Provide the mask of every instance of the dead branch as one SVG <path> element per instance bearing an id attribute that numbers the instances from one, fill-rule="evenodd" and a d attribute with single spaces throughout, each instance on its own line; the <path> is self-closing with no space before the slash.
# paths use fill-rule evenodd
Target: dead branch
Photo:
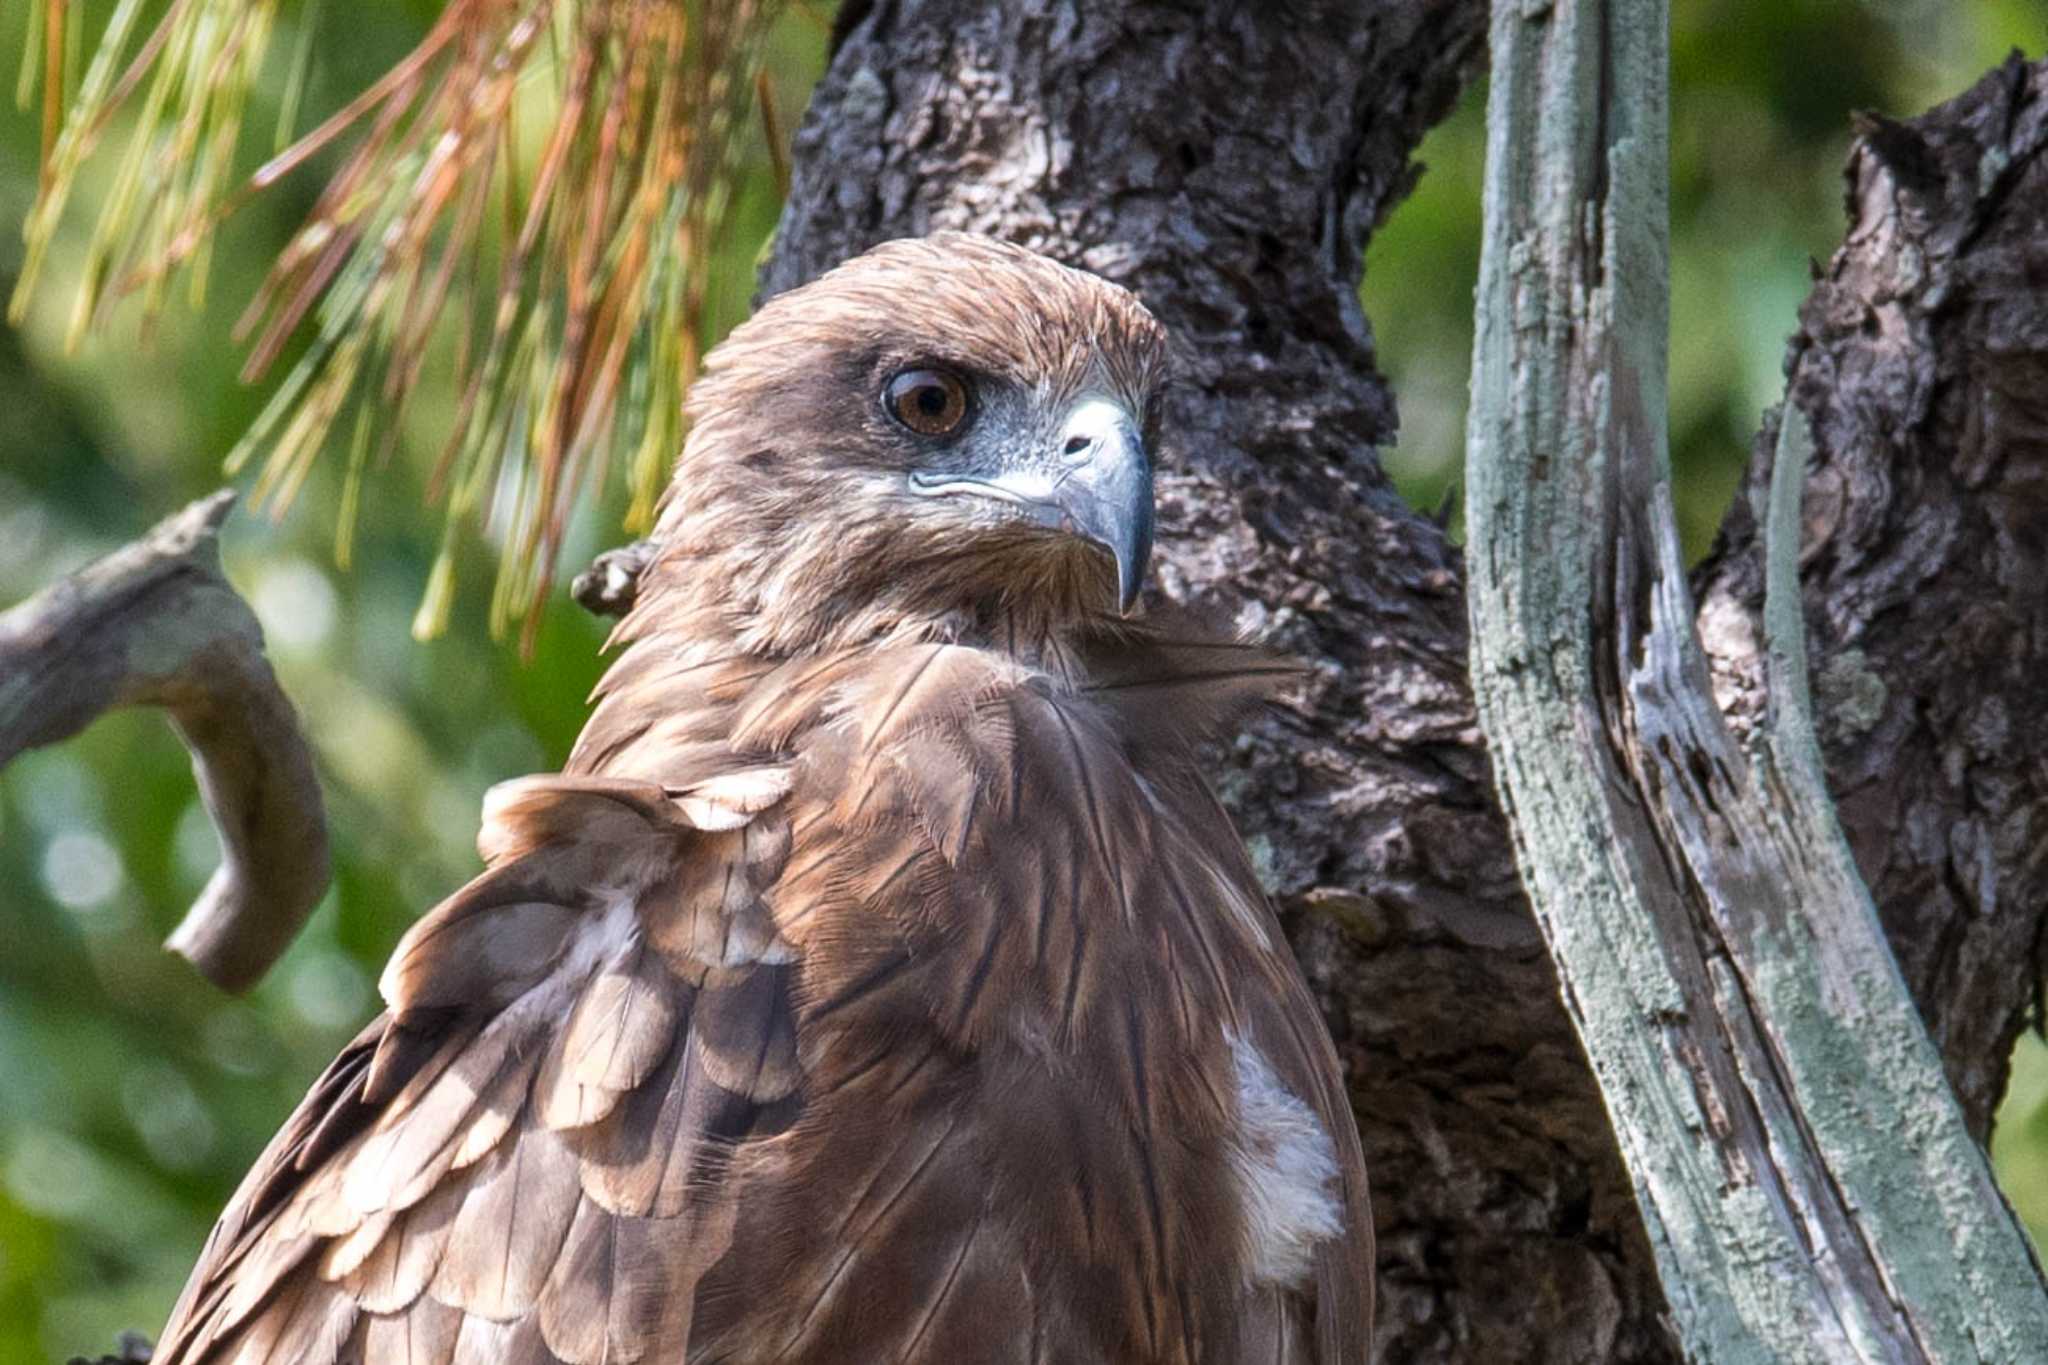
<path id="1" fill-rule="evenodd" d="M 0 616 L 0 768 L 23 750 L 64 741 L 113 706 L 161 706 L 191 753 L 200 790 L 221 842 L 222 863 L 166 944 L 224 990 L 244 991 L 264 973 L 294 937 L 330 883 L 330 862 L 322 798 L 309 747 L 263 651 L 263 635 L 254 614 L 221 574 L 217 533 L 236 497 L 225 489 L 186 507 L 131 544 L 85 567 Z"/>

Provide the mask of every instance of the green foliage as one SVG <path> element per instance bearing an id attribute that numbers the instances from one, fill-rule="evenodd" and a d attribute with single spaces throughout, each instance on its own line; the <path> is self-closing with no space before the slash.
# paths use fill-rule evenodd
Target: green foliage
<path id="1" fill-rule="evenodd" d="M 605 628 L 564 605 L 542 617 L 530 664 L 489 642 L 491 541 L 467 524 L 454 535 L 449 635 L 423 647 L 407 631 L 446 534 L 427 490 L 463 393 L 445 356 L 428 364 L 401 416 L 378 410 L 397 440 L 388 468 L 360 483 L 350 568 L 333 567 L 353 421 L 338 428 L 338 455 L 312 464 L 292 515 L 275 524 L 242 512 L 228 528 L 226 567 L 263 617 L 283 681 L 307 720 L 327 787 L 337 869 L 335 889 L 285 960 L 247 1001 L 227 1001 L 158 949 L 217 856 L 181 749 L 155 715 L 113 715 L 67 746 L 22 757 L 0 781 L 0 1135 L 0 1361 L 38 1361 L 111 1345 L 118 1328 L 158 1326 L 214 1214 L 291 1104 L 374 1008 L 376 973 L 406 923 L 477 869 L 471 841 L 488 784 L 560 763 L 581 721 Z M 1701 0 L 1677 6 L 1674 429 L 1688 541 L 1702 549 L 1739 471 L 1759 409 L 1775 398 L 1779 359 L 1811 257 L 1825 258 L 1841 228 L 1838 173 L 1853 107 L 1909 113 L 1961 88 L 2018 42 L 2037 52 L 2048 20 L 2045 0 L 1754 3 Z M 330 151 L 217 228 L 204 295 L 194 308 L 172 295 L 140 345 L 136 303 L 113 306 L 102 332 L 67 351 L 77 285 L 128 258 L 125 238 L 95 255 L 91 227 L 120 188 L 126 113 L 107 128 L 107 153 L 84 164 L 19 330 L 0 330 L 0 604 L 13 601 L 218 484 L 221 459 L 254 423 L 271 391 L 241 385 L 230 328 L 342 159 Z M 1422 151 L 1433 171 L 1373 244 L 1365 296 L 1402 404 L 1405 436 L 1387 458 L 1410 496 L 1434 508 L 1458 466 L 1478 236 L 1480 92 Z M 312 43 L 302 3 L 279 3 L 271 56 L 248 86 L 239 172 L 274 150 L 276 127 L 313 127 L 416 47 L 442 10 L 436 0 L 350 0 L 321 7 Z M 729 227 L 703 271 L 703 340 L 740 317 L 779 202 L 777 170 L 757 138 L 733 169 Z M 2048 1229 L 2048 1049 L 2025 1050 L 1997 1147 L 2002 1178 L 2039 1229 Z M 43 114 L 37 99 L 19 113 L 0 105 L 0 225 L 26 223 L 36 194 Z M 822 31 L 797 9 L 769 35 L 764 61 L 785 118 L 794 115 L 822 57 Z M 616 540 L 631 494 L 616 479 L 565 522 L 561 561 L 573 567 Z M 33 4 L 0 4 L 0 54 L 23 51 Z M 21 238 L 0 232 L 0 293 L 10 292 L 25 266 Z M 69 11 L 105 24 L 118 0 L 72 0 Z M 631 388 L 621 401 L 647 411 L 673 401 Z M 134 21 L 146 33 L 167 5 L 149 0 Z M 286 368 L 310 353 L 301 336 L 278 357 Z"/>
<path id="2" fill-rule="evenodd" d="M 336 532 L 337 560 L 349 561 L 365 475 L 400 449 L 404 416 L 429 373 L 452 380 L 458 401 L 434 409 L 441 435 L 427 492 L 447 509 L 443 537 L 413 628 L 423 640 L 447 627 L 458 535 L 477 524 L 498 533 L 498 575 L 488 618 L 494 635 L 523 620 L 530 648 L 571 516 L 612 466 L 625 471 L 632 493 L 626 528 L 647 530 L 681 426 L 680 407 L 707 333 L 706 277 L 732 224 L 757 103 L 773 114 L 772 82 L 755 81 L 784 6 L 764 0 L 452 0 L 397 64 L 360 72 L 362 87 L 302 137 L 292 135 L 323 29 L 354 21 L 348 9 L 326 18 L 320 0 L 176 0 L 155 17 L 141 0 L 119 0 L 102 24 L 85 25 L 70 0 L 35 0 L 18 95 L 44 91 L 42 173 L 9 317 L 26 318 L 51 249 L 70 224 L 90 225 L 65 344 L 75 346 L 132 294 L 153 321 L 180 272 L 202 300 L 218 222 L 235 207 L 335 153 L 310 213 L 273 262 L 234 332 L 251 345 L 244 376 L 256 380 L 294 349 L 287 375 L 224 461 L 230 476 L 260 461 L 251 501 L 286 508 L 322 456 L 346 459 Z M 276 155 L 254 167 L 242 148 L 245 117 L 268 75 L 275 92 Z M 113 177 L 87 213 L 65 213 L 98 154 Z M 297 33 L 288 63 L 266 60 L 281 20 Z M 69 77 L 91 46 L 82 81 Z"/>

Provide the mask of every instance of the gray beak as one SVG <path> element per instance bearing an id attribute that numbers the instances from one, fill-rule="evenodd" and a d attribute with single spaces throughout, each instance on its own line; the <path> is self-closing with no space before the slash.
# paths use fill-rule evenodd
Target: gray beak
<path id="1" fill-rule="evenodd" d="M 1070 529 L 1106 547 L 1113 556 L 1117 570 L 1119 610 L 1128 615 L 1144 582 L 1152 543 L 1154 504 L 1152 468 L 1138 428 L 1122 405 L 1093 398 L 1077 405 L 1064 430 L 1060 455 L 1063 471 L 1049 497 Z"/>
<path id="2" fill-rule="evenodd" d="M 1074 405 L 1052 451 L 1037 451 L 995 476 L 946 471 L 911 473 L 909 482 L 912 493 L 928 497 L 968 496 L 997 499 L 1020 507 L 1036 522 L 1086 537 L 1106 548 L 1115 561 L 1119 609 L 1127 615 L 1144 583 L 1151 548 L 1154 516 L 1152 469 L 1139 429 L 1123 405 L 1104 398 L 1088 398 Z"/>

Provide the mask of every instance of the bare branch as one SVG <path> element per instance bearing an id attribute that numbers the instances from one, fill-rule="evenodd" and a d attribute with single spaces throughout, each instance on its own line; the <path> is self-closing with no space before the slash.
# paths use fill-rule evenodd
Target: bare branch
<path id="1" fill-rule="evenodd" d="M 1538 9 L 1496 0 L 1483 262 L 1469 444 L 1473 678 L 1525 881 L 1628 1162 L 1679 1334 L 1690 1356 L 1731 1361 L 1968 1361 L 2023 1358 L 2048 1330 L 2048 1303 L 2022 1233 L 1999 1197 L 1901 977 L 1829 800 L 1808 705 L 1798 561 L 1800 491 L 1813 443 L 1795 410 L 1784 425 L 1767 515 L 1769 721 L 1751 754 L 1739 749 L 1712 702 L 1671 511 L 1665 430 L 1667 45 L 1664 5 L 1568 0 Z"/>
<path id="2" fill-rule="evenodd" d="M 167 943 L 219 987 L 239 993 L 254 983 L 290 943 L 330 883 L 330 862 L 322 799 L 309 748 L 265 655 L 260 624 L 220 571 L 217 534 L 236 496 L 226 489 L 192 504 L 131 544 L 95 562 L 0 616 L 0 767 L 24 749 L 60 742 L 114 706 L 152 705 L 163 708 L 191 752 L 203 799 L 221 840 L 222 863 Z"/>

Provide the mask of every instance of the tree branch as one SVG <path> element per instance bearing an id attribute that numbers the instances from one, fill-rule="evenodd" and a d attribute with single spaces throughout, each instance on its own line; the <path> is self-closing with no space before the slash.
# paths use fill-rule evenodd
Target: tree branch
<path id="1" fill-rule="evenodd" d="M 124 1331 L 119 1335 L 116 1352 L 95 1358 L 75 1356 L 69 1358 L 67 1365 L 149 1365 L 154 1354 L 152 1343 L 146 1335 L 135 1331 Z"/>
<path id="2" fill-rule="evenodd" d="M 110 707 L 140 705 L 161 706 L 192 753 L 198 785 L 221 842 L 222 862 L 166 944 L 219 986 L 237 993 L 253 984 L 286 948 L 329 885 L 330 865 L 322 798 L 312 758 L 293 711 L 263 653 L 261 627 L 220 571 L 217 533 L 235 498 L 223 490 L 166 519 L 141 539 L 82 569 L 0 616 L 0 767 L 23 750 L 66 740 Z"/>
<path id="3" fill-rule="evenodd" d="M 1524 876 L 1631 1170 L 1682 1341 L 1698 1358 L 1765 1361 L 2015 1360 L 2048 1336 L 2048 1305 L 2026 1244 L 1957 1108 L 1834 818 L 1807 709 L 1796 542 L 1807 428 L 1797 413 L 1787 420 L 1767 516 L 1766 720 L 1747 762 L 1712 702 L 1671 512 L 1665 425 L 1668 134 L 1666 8 L 1633 0 L 1562 0 L 1541 8 L 1495 3 L 1486 222 L 1469 456 L 1474 681 Z"/>
<path id="4" fill-rule="evenodd" d="M 587 611 L 602 617 L 621 618 L 630 611 L 637 597 L 639 578 L 653 557 L 656 547 L 651 540 L 640 540 L 599 554 L 573 581 L 571 591 L 572 599 Z"/>

